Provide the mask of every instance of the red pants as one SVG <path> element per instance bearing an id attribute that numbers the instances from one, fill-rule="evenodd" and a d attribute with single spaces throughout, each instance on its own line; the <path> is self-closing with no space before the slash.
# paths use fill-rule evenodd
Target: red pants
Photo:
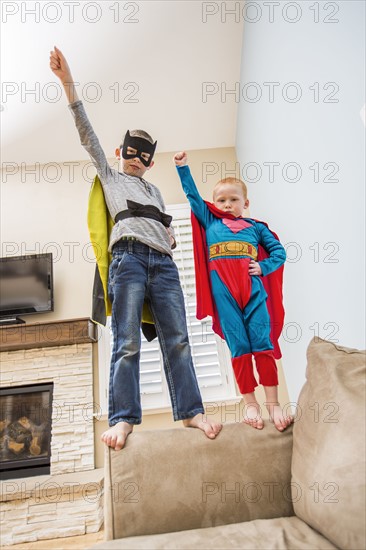
<path id="1" fill-rule="evenodd" d="M 232 364 L 238 386 L 241 393 L 242 394 L 252 393 L 258 384 L 254 376 L 253 369 L 252 355 L 254 356 L 257 370 L 259 377 L 259 383 L 265 386 L 274 386 L 278 385 L 278 379 L 277 368 L 273 353 L 273 350 L 255 352 L 241 355 L 241 356 L 232 358 Z"/>

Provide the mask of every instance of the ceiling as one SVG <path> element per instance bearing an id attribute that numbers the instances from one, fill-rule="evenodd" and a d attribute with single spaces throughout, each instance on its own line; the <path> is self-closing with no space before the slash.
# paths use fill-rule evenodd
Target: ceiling
<path id="1" fill-rule="evenodd" d="M 88 157 L 81 147 L 57 79 L 49 69 L 49 53 L 55 43 L 62 50 L 68 61 L 92 123 L 107 156 L 111 157 L 126 129 L 139 128 L 147 130 L 158 142 L 158 152 L 186 149 L 202 149 L 234 146 L 237 104 L 233 94 L 222 97 L 220 91 L 233 89 L 240 80 L 240 69 L 243 23 L 235 21 L 235 17 L 222 17 L 220 3 L 195 1 L 144 1 L 128 2 L 106 1 L 92 2 L 80 0 L 76 2 L 8 2 L 2 17 L 1 58 L 1 77 L 2 81 L 1 118 L 2 161 L 29 164 L 80 160 Z M 204 96 L 205 87 L 211 91 L 211 95 Z"/>

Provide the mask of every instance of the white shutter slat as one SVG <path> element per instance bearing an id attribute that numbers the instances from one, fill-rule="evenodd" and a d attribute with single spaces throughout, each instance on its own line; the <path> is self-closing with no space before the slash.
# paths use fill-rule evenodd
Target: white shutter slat
<path id="1" fill-rule="evenodd" d="M 212 318 L 207 318 L 200 321 L 196 319 L 196 303 L 195 274 L 191 224 L 189 207 L 186 212 L 178 205 L 175 211 L 173 207 L 169 212 L 173 217 L 173 221 L 177 243 L 177 248 L 174 254 L 174 259 L 177 264 L 185 300 L 188 331 L 194 365 L 203 399 L 223 399 L 236 394 L 229 354 L 225 343 L 212 332 Z"/>
<path id="2" fill-rule="evenodd" d="M 208 387 L 217 387 L 222 385 L 222 377 L 217 348 L 217 343 L 216 338 L 211 328 L 201 323 L 196 317 L 195 276 L 191 225 L 184 221 L 181 223 L 175 223 L 175 230 L 178 249 L 174 256 L 180 275 L 181 282 L 186 304 L 186 312 L 190 343 L 192 351 L 192 356 L 196 372 L 198 382 L 201 389 Z"/>

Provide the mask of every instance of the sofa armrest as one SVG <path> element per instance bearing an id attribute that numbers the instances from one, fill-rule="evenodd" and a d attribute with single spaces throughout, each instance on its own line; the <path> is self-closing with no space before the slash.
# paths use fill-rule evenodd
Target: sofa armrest
<path id="1" fill-rule="evenodd" d="M 125 447 L 121 452 L 106 448 L 105 465 L 105 527 L 107 540 L 130 536 L 145 535 L 209 527 L 257 519 L 266 519 L 293 515 L 291 496 L 291 481 L 292 427 L 281 433 L 268 423 L 264 430 L 256 430 L 242 423 L 225 424 L 217 439 L 209 440 L 200 430 L 185 428 L 155 431 L 136 432 L 129 436 Z"/>

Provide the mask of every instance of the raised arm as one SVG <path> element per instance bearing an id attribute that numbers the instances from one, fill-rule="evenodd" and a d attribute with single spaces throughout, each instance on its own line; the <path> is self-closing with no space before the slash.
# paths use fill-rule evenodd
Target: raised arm
<path id="1" fill-rule="evenodd" d="M 64 56 L 60 50 L 54 45 L 54 50 L 50 52 L 50 67 L 52 71 L 60 80 L 65 92 L 69 104 L 73 103 L 79 99 L 74 82 L 71 72 L 70 68 Z"/>
<path id="2" fill-rule="evenodd" d="M 65 57 L 59 49 L 55 46 L 53 51 L 50 52 L 50 67 L 52 71 L 60 80 L 65 92 L 80 138 L 81 144 L 86 150 L 90 156 L 93 163 L 103 184 L 107 182 L 108 177 L 112 173 L 103 150 L 95 133 L 90 123 L 82 103 L 79 99 L 71 72 L 70 68 Z"/>
<path id="3" fill-rule="evenodd" d="M 209 224 L 212 215 L 208 209 L 204 201 L 200 195 L 192 176 L 188 165 L 187 164 L 187 155 L 184 151 L 176 154 L 173 159 L 175 163 L 181 182 L 184 191 L 190 204 L 192 211 L 202 226 L 206 228 Z"/>

